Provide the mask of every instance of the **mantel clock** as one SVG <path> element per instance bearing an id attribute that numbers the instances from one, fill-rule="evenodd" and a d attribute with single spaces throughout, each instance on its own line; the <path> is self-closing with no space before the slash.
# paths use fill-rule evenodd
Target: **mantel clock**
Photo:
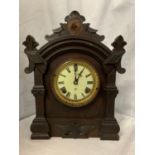
<path id="1" fill-rule="evenodd" d="M 61 24 L 59 28 L 54 30 L 52 35 L 47 35 L 45 36 L 47 43 L 39 49 L 37 49 L 38 44 L 32 36 L 28 35 L 26 39 L 23 43 L 25 46 L 25 53 L 27 54 L 29 61 L 29 66 L 25 70 L 26 73 L 30 73 L 34 71 L 34 85 L 32 92 L 35 98 L 36 106 L 36 116 L 31 125 L 31 130 L 32 132 L 31 139 L 47 139 L 51 137 L 78 138 L 99 137 L 103 140 L 118 140 L 119 136 L 118 133 L 120 129 L 117 121 L 114 116 L 114 111 L 115 97 L 119 93 L 115 84 L 116 78 L 116 72 L 124 73 L 125 69 L 121 67 L 121 59 L 125 51 L 124 47 L 126 43 L 121 35 L 116 38 L 112 44 L 113 48 L 112 51 L 100 41 L 104 41 L 104 36 L 97 34 L 97 30 L 90 28 L 89 23 L 84 23 L 85 17 L 81 15 L 76 11 L 72 11 L 65 19 L 66 22 Z"/>

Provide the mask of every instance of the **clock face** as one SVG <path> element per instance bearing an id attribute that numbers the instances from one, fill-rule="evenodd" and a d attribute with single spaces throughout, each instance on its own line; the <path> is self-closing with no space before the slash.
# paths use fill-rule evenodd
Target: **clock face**
<path id="1" fill-rule="evenodd" d="M 57 68 L 53 78 L 51 78 L 52 82 L 52 87 L 57 99 L 66 105 L 73 107 L 78 107 L 86 105 L 92 101 L 96 96 L 99 89 L 99 78 L 98 73 L 97 73 L 95 68 L 90 64 L 84 61 L 83 61 L 73 60 L 75 61 L 70 61 L 65 63 L 61 65 Z"/>

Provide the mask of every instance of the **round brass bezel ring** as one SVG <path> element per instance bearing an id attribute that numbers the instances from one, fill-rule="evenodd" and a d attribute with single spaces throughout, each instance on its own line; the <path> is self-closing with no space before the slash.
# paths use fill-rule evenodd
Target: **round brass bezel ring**
<path id="1" fill-rule="evenodd" d="M 90 63 L 83 60 L 71 60 L 69 61 L 68 61 L 62 64 L 55 70 L 54 77 L 51 77 L 51 87 L 57 99 L 62 103 L 68 106 L 73 107 L 81 107 L 86 105 L 93 101 L 97 94 L 99 90 L 100 83 L 99 76 L 95 68 Z M 76 63 L 85 67 L 89 69 L 92 75 L 94 80 L 94 84 L 91 92 L 88 96 L 83 99 L 77 100 L 68 99 L 68 98 L 62 95 L 62 93 L 57 84 L 58 76 L 61 71 L 66 67 L 70 65 L 74 64 Z"/>

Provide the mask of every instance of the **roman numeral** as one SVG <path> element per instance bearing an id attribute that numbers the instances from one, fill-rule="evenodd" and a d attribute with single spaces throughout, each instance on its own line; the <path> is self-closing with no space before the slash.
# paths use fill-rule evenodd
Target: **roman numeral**
<path id="1" fill-rule="evenodd" d="M 64 81 L 60 81 L 60 82 L 57 83 L 59 84 L 64 84 Z"/>
<path id="2" fill-rule="evenodd" d="M 85 97 L 84 93 L 81 93 L 82 96 Z"/>
<path id="3" fill-rule="evenodd" d="M 95 82 L 93 81 L 87 81 L 87 84 L 93 84 Z"/>
<path id="4" fill-rule="evenodd" d="M 69 98 L 71 94 L 70 92 L 67 92 L 66 97 Z"/>
<path id="5" fill-rule="evenodd" d="M 74 100 L 77 100 L 77 94 L 74 94 Z"/>
<path id="6" fill-rule="evenodd" d="M 66 75 L 60 74 L 60 76 L 65 77 L 66 77 Z"/>
<path id="7" fill-rule="evenodd" d="M 68 72 L 69 74 L 71 72 L 68 66 L 66 69 Z"/>
<path id="8" fill-rule="evenodd" d="M 62 87 L 61 90 L 64 94 L 67 92 L 66 88 L 64 87 Z"/>
<path id="9" fill-rule="evenodd" d="M 92 90 L 90 88 L 86 87 L 85 89 L 85 93 L 88 93 Z"/>
<path id="10" fill-rule="evenodd" d="M 90 74 L 88 74 L 85 76 L 87 78 L 92 75 Z"/>

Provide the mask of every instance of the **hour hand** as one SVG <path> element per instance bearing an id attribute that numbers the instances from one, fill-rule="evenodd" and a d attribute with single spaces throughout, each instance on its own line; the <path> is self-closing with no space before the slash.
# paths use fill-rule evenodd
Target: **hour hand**
<path id="1" fill-rule="evenodd" d="M 73 83 L 76 85 L 78 84 L 78 80 L 76 76 L 75 74 L 74 81 Z"/>
<path id="2" fill-rule="evenodd" d="M 76 64 L 74 64 L 74 82 L 73 82 L 76 86 L 78 84 L 77 73 L 78 69 L 78 65 Z"/>

